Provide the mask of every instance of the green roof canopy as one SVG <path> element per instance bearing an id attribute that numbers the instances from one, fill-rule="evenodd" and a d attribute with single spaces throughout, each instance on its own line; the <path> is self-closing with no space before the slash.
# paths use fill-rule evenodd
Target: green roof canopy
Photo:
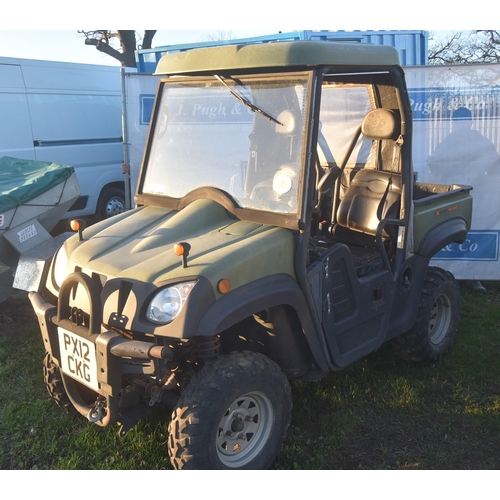
<path id="1" fill-rule="evenodd" d="M 217 47 L 203 48 L 167 54 L 160 59 L 155 73 L 169 75 L 263 68 L 287 67 L 292 68 L 322 66 L 381 66 L 385 67 L 400 64 L 398 51 L 394 47 L 356 43 L 305 41 L 294 41 L 290 42 L 279 42 L 236 45 L 228 45 Z"/>

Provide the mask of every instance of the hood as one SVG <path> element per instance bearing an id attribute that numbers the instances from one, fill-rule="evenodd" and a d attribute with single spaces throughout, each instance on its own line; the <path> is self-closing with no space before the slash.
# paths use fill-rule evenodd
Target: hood
<path id="1" fill-rule="evenodd" d="M 159 283 L 172 279 L 203 276 L 210 280 L 215 288 L 218 281 L 223 278 L 229 279 L 233 288 L 262 277 L 278 273 L 286 273 L 294 276 L 294 240 L 291 230 L 237 220 L 219 204 L 210 200 L 196 200 L 180 211 L 176 211 L 154 207 L 139 208 L 84 230 L 82 242 L 76 235 L 65 242 L 66 250 L 72 266 L 111 277 L 130 278 L 150 283 Z M 190 245 L 186 268 L 182 268 L 182 258 L 174 253 L 174 244 L 183 242 Z"/>

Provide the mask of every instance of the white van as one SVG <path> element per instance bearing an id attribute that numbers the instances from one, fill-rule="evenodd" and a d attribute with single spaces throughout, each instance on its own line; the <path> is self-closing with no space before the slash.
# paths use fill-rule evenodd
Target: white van
<path id="1" fill-rule="evenodd" d="M 123 157 L 121 92 L 120 67 L 9 58 L 0 57 L 0 155 L 32 160 L 47 161 L 74 166 L 82 195 L 75 203 L 65 217 L 95 216 L 99 220 L 124 210 L 125 205 L 124 180 L 121 168 Z"/>

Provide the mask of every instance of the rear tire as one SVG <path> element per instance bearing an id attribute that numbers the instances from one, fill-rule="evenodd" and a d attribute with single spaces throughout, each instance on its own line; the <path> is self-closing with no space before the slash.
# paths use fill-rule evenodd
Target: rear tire
<path id="1" fill-rule="evenodd" d="M 219 357 L 215 362 L 206 364 L 184 390 L 173 414 L 169 429 L 168 449 L 172 465 L 177 469 L 266 469 L 271 465 L 281 449 L 291 419 L 291 390 L 285 375 L 274 362 L 262 355 L 250 352 L 241 352 Z"/>
<path id="2" fill-rule="evenodd" d="M 461 300 L 459 288 L 452 274 L 438 267 L 428 267 L 423 287 L 421 293 L 419 307 L 415 324 L 411 330 L 395 338 L 392 342 L 393 348 L 400 357 L 410 362 L 421 363 L 436 361 L 447 353 L 457 333 L 460 316 L 460 310 Z"/>

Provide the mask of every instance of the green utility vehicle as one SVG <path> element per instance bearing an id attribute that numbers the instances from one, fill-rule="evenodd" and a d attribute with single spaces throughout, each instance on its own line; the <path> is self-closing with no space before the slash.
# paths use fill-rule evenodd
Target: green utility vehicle
<path id="1" fill-rule="evenodd" d="M 471 223 L 472 203 L 469 186 L 420 184 L 412 172 L 412 112 L 397 52 L 391 47 L 325 42 L 299 41 L 209 48 L 165 55 L 158 64 L 159 85 L 135 200 L 137 208 L 86 228 L 80 227 L 46 264 L 30 294 L 46 347 L 45 382 L 55 402 L 101 426 L 118 423 L 122 435 L 155 408 L 172 410 L 167 448 L 174 468 L 227 469 L 268 468 L 279 452 L 286 435 L 292 409 L 289 379 L 317 380 L 356 361 L 390 341 L 401 356 L 416 363 L 436 360 L 447 352 L 458 328 L 460 300 L 458 287 L 451 273 L 428 265 L 431 258 L 447 244 L 464 241 Z"/>

